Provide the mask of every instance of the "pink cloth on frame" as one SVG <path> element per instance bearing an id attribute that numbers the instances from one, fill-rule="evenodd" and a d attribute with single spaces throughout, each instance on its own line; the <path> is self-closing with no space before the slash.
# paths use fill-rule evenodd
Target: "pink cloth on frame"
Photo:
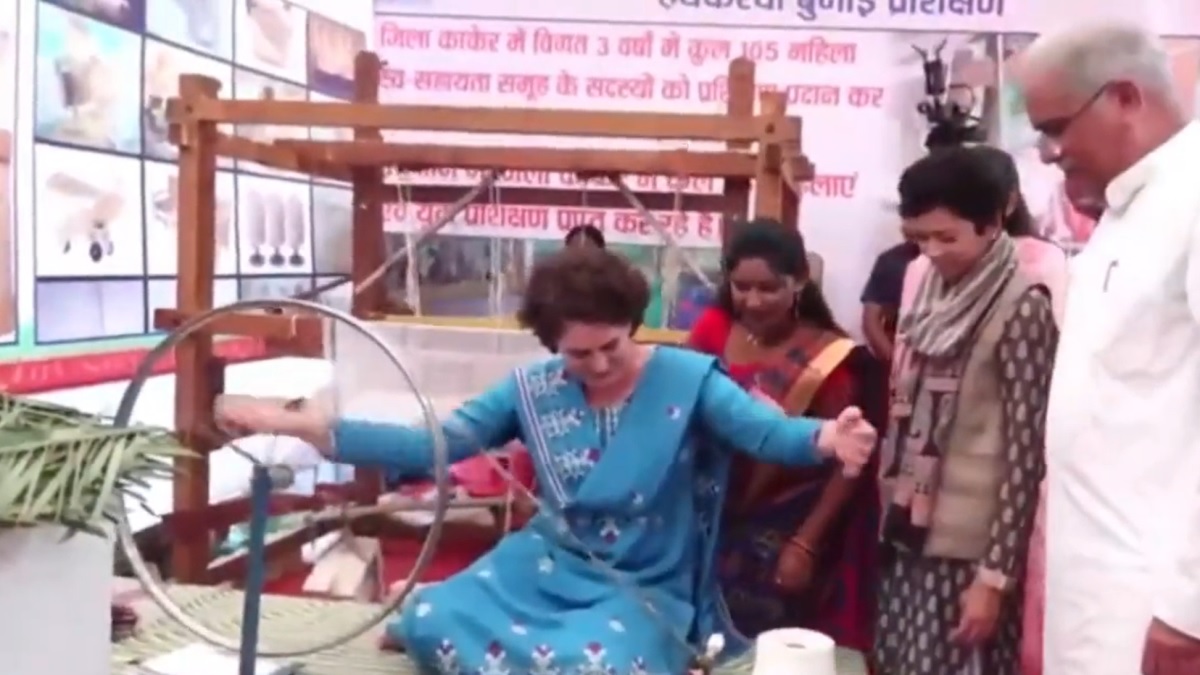
<path id="1" fill-rule="evenodd" d="M 1045 567 L 1046 559 L 1045 544 L 1046 486 L 1044 481 L 1040 493 L 1039 505 L 1029 548 L 1026 576 L 1023 625 L 1020 661 L 1023 675 L 1043 675 L 1043 649 L 1045 598 Z"/>
<path id="2" fill-rule="evenodd" d="M 1031 537 L 1026 575 L 1024 621 L 1021 660 L 1023 675 L 1042 675 L 1042 650 L 1044 623 L 1045 583 L 1045 488 L 1044 483 L 1033 533 Z M 1033 282 L 1044 284 L 1049 290 L 1056 322 L 1061 325 L 1066 300 L 1068 271 L 1067 257 L 1064 251 L 1054 243 L 1034 237 L 1020 237 L 1015 240 L 1020 268 Z M 902 316 L 913 302 L 921 277 L 931 267 L 928 258 L 921 256 L 908 265 L 902 290 L 900 312 Z M 904 346 L 897 342 L 893 359 L 893 377 L 897 367 L 904 362 Z"/>

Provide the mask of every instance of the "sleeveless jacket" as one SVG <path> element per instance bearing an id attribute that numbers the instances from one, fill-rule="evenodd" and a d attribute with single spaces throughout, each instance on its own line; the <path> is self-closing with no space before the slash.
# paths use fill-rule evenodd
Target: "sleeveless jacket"
<path id="1" fill-rule="evenodd" d="M 1000 363 L 997 358 L 997 347 L 1020 299 L 1034 284 L 1018 271 L 1006 285 L 976 329 L 974 342 L 959 364 L 955 418 L 937 440 L 941 455 L 938 481 L 930 526 L 924 549 L 924 555 L 957 559 L 977 560 L 984 555 L 990 542 L 992 522 L 998 511 L 999 493 L 1005 473 L 1005 445 L 1000 387 L 1001 368 L 1022 365 Z M 926 381 L 922 387 L 934 384 Z"/>

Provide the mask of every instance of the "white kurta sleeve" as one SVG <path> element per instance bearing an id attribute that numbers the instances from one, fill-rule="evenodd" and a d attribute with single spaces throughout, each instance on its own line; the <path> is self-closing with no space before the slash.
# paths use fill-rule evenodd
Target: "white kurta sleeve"
<path id="1" fill-rule="evenodd" d="M 1179 553 L 1170 570 L 1168 582 L 1155 604 L 1155 617 L 1177 630 L 1200 639 L 1200 537 L 1192 536 L 1181 542 Z M 1191 240 L 1187 257 L 1185 289 L 1190 312 L 1195 322 L 1200 323 L 1200 218 L 1197 218 L 1191 230 Z M 1200 532 L 1200 485 L 1196 485 L 1191 493 L 1193 498 L 1188 508 L 1181 516 L 1188 519 L 1188 532 Z"/>

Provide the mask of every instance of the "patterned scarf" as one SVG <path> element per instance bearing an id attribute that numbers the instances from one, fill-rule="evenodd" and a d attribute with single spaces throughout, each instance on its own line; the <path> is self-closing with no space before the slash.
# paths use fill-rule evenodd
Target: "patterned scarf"
<path id="1" fill-rule="evenodd" d="M 1018 263 L 1014 241 L 1002 232 L 974 269 L 954 284 L 947 284 L 940 274 L 932 269 L 922 278 L 911 307 L 899 320 L 899 339 L 904 340 L 911 350 L 924 357 L 932 359 L 954 358 L 960 355 L 980 321 L 989 310 L 993 301 L 1016 271 Z"/>

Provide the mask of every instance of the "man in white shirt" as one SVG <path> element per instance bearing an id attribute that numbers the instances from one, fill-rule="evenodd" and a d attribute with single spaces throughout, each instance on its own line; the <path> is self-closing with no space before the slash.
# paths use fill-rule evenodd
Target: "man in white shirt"
<path id="1" fill-rule="evenodd" d="M 1073 261 L 1067 307 L 1056 363 L 1047 424 L 1048 501 L 1045 675 L 1200 675 L 1200 125 L 1191 121 L 1176 87 L 1167 53 L 1156 37 L 1131 25 L 1089 25 L 1040 37 L 1021 57 L 1017 73 L 1033 128 L 1041 133 L 1043 161 L 1058 164 L 1067 174 L 1105 187 L 1107 210 L 1086 248 Z"/>

